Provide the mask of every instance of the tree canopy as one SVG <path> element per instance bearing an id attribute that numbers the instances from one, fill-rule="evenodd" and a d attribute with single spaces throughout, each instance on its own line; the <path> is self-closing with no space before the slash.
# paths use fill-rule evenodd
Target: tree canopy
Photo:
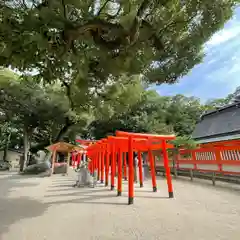
<path id="1" fill-rule="evenodd" d="M 210 100 L 205 103 L 201 103 L 200 99 L 193 96 L 189 97 L 180 94 L 173 96 L 161 96 L 154 90 L 146 90 L 135 88 L 134 93 L 139 96 L 138 100 L 128 108 L 126 108 L 120 112 L 116 111 L 115 114 L 107 115 L 110 117 L 103 119 L 96 118 L 89 126 L 83 136 L 86 137 L 98 139 L 106 137 L 108 135 L 113 135 L 116 129 L 124 131 L 164 134 L 175 133 L 179 138 L 174 142 L 177 147 L 186 143 L 190 147 L 196 145 L 190 139 L 192 133 L 197 123 L 200 119 L 201 115 L 207 111 L 219 108 L 237 101 L 239 94 L 239 87 L 237 87 L 235 91 L 224 98 Z M 221 105 L 218 105 L 220 101 Z"/>
<path id="2" fill-rule="evenodd" d="M 11 66 L 21 71 L 29 71 L 34 72 L 36 76 L 48 82 L 59 79 L 68 85 L 69 79 L 75 79 L 77 83 L 82 86 L 99 86 L 107 81 L 124 73 L 128 75 L 143 74 L 149 82 L 160 83 L 164 82 L 171 83 L 176 81 L 178 77 L 185 75 L 194 65 L 200 62 L 203 56 L 202 45 L 218 30 L 223 27 L 224 23 L 231 18 L 234 7 L 240 0 L 190 0 L 183 1 L 177 0 L 87 0 L 83 1 L 75 0 L 36 0 L 32 1 L 12 0 L 5 0 L 0 2 L 0 29 L 1 33 L 0 42 L 0 66 Z"/>
<path id="3" fill-rule="evenodd" d="M 215 104 L 201 103 L 199 99 L 194 97 L 188 97 L 179 94 L 174 96 L 161 96 L 154 90 L 146 90 L 141 77 L 137 76 L 128 77 L 122 75 L 117 82 L 108 82 L 104 88 L 100 88 L 97 93 L 95 91 L 89 91 L 86 97 L 78 87 L 72 86 L 72 104 L 69 100 L 66 92 L 61 87 L 61 83 L 47 84 L 43 85 L 31 80 L 31 78 L 22 78 L 10 71 L 6 70 L 0 70 L 0 148 L 4 149 L 7 147 L 22 147 L 24 142 L 24 137 L 27 131 L 28 140 L 30 144 L 28 147 L 32 153 L 42 150 L 48 145 L 54 142 L 61 140 L 74 141 L 77 135 L 83 138 L 98 139 L 111 135 L 117 130 L 136 132 L 144 132 L 162 134 L 174 133 L 178 136 L 178 140 L 173 143 L 177 146 L 185 146 L 187 141 L 188 148 L 194 146 L 194 142 L 190 141 L 191 134 L 194 129 L 197 122 L 202 114 L 207 110 L 211 110 L 220 106 Z M 237 100 L 239 95 L 239 87 L 235 92 L 222 99 L 216 99 L 212 102 L 224 102 L 227 104 Z"/>
<path id="4" fill-rule="evenodd" d="M 203 112 L 204 108 L 199 99 L 192 97 L 186 97 L 182 95 L 178 95 L 171 97 L 159 96 L 157 92 L 153 90 L 142 90 L 135 88 L 135 93 L 139 96 L 138 100 L 129 107 L 124 110 L 117 112 L 108 118 L 104 119 L 97 119 L 88 127 L 86 136 L 98 139 L 114 134 L 116 129 L 125 131 L 154 133 L 159 134 L 166 134 L 173 133 L 182 136 L 190 136 L 195 127 L 196 124 Z"/>
<path id="5" fill-rule="evenodd" d="M 155 91 L 145 91 L 144 84 L 154 83 L 158 84 L 176 82 L 178 78 L 184 75 L 195 65 L 201 62 L 203 56 L 202 45 L 231 18 L 234 8 L 240 0 L 163 0 L 87 0 L 83 1 L 75 0 L 2 0 L 0 4 L 0 67 L 15 69 L 21 73 L 22 78 L 8 71 L 0 72 L 0 116 L 3 120 L 0 125 L 4 140 L 0 139 L 0 143 L 7 145 L 9 136 L 8 131 L 14 132 L 15 126 L 19 126 L 18 136 L 32 136 L 31 142 L 41 145 L 35 146 L 35 150 L 43 148 L 51 142 L 61 140 L 64 136 L 73 137 L 75 132 L 95 139 L 105 136 L 117 129 L 146 132 L 166 133 L 173 132 L 181 136 L 190 135 L 199 117 L 204 110 L 216 107 L 213 103 L 203 107 L 199 100 L 193 97 L 189 98 L 181 95 L 170 97 L 159 96 Z"/>
<path id="6" fill-rule="evenodd" d="M 8 128 L 14 124 L 18 126 L 18 132 L 21 136 L 28 135 L 28 139 L 31 143 L 31 151 L 34 152 L 41 149 L 52 143 L 62 140 L 66 137 L 74 138 L 76 134 L 81 133 L 93 120 L 100 119 L 108 119 L 116 113 L 120 113 L 124 112 L 134 104 L 141 98 L 137 89 L 143 92 L 144 90 L 140 82 L 138 77 L 130 81 L 127 77 L 121 79 L 116 83 L 110 83 L 102 89 L 97 94 L 93 91 L 85 94 L 82 90 L 76 87 L 72 86 L 72 92 L 71 103 L 67 95 L 58 83 L 44 85 L 34 82 L 31 77 L 26 78 L 22 78 L 3 68 L 0 72 L 0 104 L 1 128 L 2 146 L 6 145 L 8 130 L 13 133 L 14 127 Z"/>

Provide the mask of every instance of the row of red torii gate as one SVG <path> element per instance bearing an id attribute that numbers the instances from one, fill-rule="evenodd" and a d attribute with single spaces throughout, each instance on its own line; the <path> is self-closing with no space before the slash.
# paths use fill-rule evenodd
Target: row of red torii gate
<path id="1" fill-rule="evenodd" d="M 175 135 L 157 135 L 116 131 L 115 136 L 111 136 L 97 141 L 87 140 L 75 140 L 82 145 L 71 148 L 73 165 L 76 164 L 80 164 L 81 159 L 88 159 L 88 169 L 93 176 L 95 171 L 97 173 L 97 177 L 103 184 L 105 181 L 105 186 L 109 186 L 109 174 L 110 176 L 111 191 L 115 189 L 115 180 L 117 183 L 117 196 L 121 196 L 122 192 L 122 180 L 124 179 L 128 181 L 128 204 L 133 204 L 134 200 L 134 153 L 137 154 L 139 174 L 140 187 L 143 187 L 142 153 L 147 151 L 150 169 L 153 192 L 157 191 L 156 175 L 154 163 L 153 150 L 161 150 L 163 158 L 164 166 L 165 167 L 169 198 L 173 198 L 173 190 L 169 164 L 168 154 L 167 149 L 173 148 L 173 145 L 168 142 L 175 139 Z M 53 157 L 52 172 L 54 167 L 54 162 L 56 151 L 53 151 Z M 118 179 L 115 179 L 116 175 Z"/>

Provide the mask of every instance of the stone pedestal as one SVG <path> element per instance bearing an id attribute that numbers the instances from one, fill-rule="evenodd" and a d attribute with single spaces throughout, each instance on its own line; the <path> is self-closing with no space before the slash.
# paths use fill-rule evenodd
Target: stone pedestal
<path id="1" fill-rule="evenodd" d="M 150 178 L 151 176 L 149 171 L 149 167 L 148 164 L 143 164 L 143 180 L 146 180 Z"/>
<path id="2" fill-rule="evenodd" d="M 77 181 L 75 185 L 75 187 L 94 187 L 95 185 L 94 177 L 92 176 L 91 175 L 87 168 L 83 168 L 85 167 L 82 168 L 81 167 L 77 173 Z"/>

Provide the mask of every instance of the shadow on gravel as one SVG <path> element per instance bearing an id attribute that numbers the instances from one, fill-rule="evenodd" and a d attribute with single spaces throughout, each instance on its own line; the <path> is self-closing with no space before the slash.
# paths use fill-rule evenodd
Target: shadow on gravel
<path id="1" fill-rule="evenodd" d="M 48 206 L 41 202 L 25 197 L 22 197 L 18 198 L 10 199 L 4 198 L 0 198 L 0 240 L 2 234 L 8 232 L 9 226 L 10 226 L 15 223 L 28 218 L 33 218 L 42 215 L 44 212 L 48 207 Z"/>
<path id="2" fill-rule="evenodd" d="M 187 185 L 185 186 L 190 185 L 203 186 L 209 189 L 216 190 L 222 190 L 239 196 L 240 194 L 240 185 L 236 183 L 231 183 L 216 181 L 216 185 L 214 186 L 212 185 L 212 181 L 208 180 L 194 178 L 192 182 L 189 178 L 185 177 L 179 177 L 176 179 L 173 180 L 176 181 L 180 181 L 185 183 Z M 174 183 L 173 184 L 174 186 Z"/>
<path id="3" fill-rule="evenodd" d="M 12 179 L 10 180 L 19 179 L 30 179 L 41 178 L 48 177 L 45 173 L 37 174 L 33 175 L 35 174 L 30 175 L 32 174 L 21 174 L 17 172 L 13 172 L 9 171 L 11 172 L 0 172 L 0 182 L 3 179 Z"/>
<path id="4" fill-rule="evenodd" d="M 102 205 L 100 204 L 107 205 L 127 205 L 127 203 L 111 202 L 102 202 L 101 200 L 108 199 L 116 198 L 116 194 L 110 195 L 93 195 L 83 194 L 81 198 L 73 199 L 65 199 L 52 202 L 49 202 L 46 204 L 50 205 L 61 204 L 73 203 L 92 204 L 97 204 Z M 95 201 L 97 200 L 100 200 L 99 202 Z M 70 196 L 71 196 L 71 194 L 67 195 Z"/>
<path id="5" fill-rule="evenodd" d="M 8 196 L 11 191 L 15 191 L 17 188 L 32 187 L 37 185 L 37 183 L 28 183 L 20 182 L 19 180 L 22 176 L 12 175 L 9 174 L 7 178 L 0 179 L 0 240 L 2 234 L 8 232 L 10 226 L 15 223 L 28 218 L 33 218 L 42 215 L 48 206 L 41 202 L 27 197 L 10 198 Z M 22 179 L 27 178 L 25 175 Z"/>
<path id="6" fill-rule="evenodd" d="M 66 184 L 52 185 L 51 188 L 57 188 L 59 192 L 61 189 L 58 188 L 60 188 L 73 188 L 73 186 L 75 183 L 76 182 L 71 182 L 73 183 Z"/>
<path id="7" fill-rule="evenodd" d="M 101 192 L 110 192 L 110 190 L 108 189 L 81 189 L 80 192 L 78 188 L 73 188 L 69 190 L 75 191 L 73 192 L 65 192 L 65 190 L 61 191 L 61 192 L 60 194 L 58 190 L 58 194 L 48 194 L 43 197 L 54 197 L 75 196 L 80 196 L 78 195 L 84 196 L 86 194 L 95 194 Z"/>
<path id="8" fill-rule="evenodd" d="M 45 195 L 46 198 L 56 197 L 61 199 L 59 200 L 53 201 L 49 200 L 48 204 L 52 205 L 57 204 L 78 203 L 82 204 L 113 205 L 127 205 L 127 197 L 128 193 L 124 190 L 122 196 L 118 197 L 117 196 L 116 190 L 112 191 L 108 188 L 101 188 L 101 186 L 97 186 L 97 187 L 92 189 L 90 188 L 70 188 L 57 191 L 52 189 L 47 192 L 55 192 L 52 194 Z M 143 196 L 135 195 L 136 199 L 140 198 L 151 199 L 161 200 L 165 199 L 166 200 L 170 198 L 167 196 L 156 196 L 151 190 L 141 191 L 143 190 L 140 191 L 136 189 L 136 193 L 140 192 L 141 193 L 148 192 L 146 193 L 154 194 L 152 195 Z M 125 202 L 122 202 L 118 203 L 119 199 L 120 199 Z M 72 197 L 74 199 L 68 199 Z M 102 193 L 107 193 L 105 194 L 100 194 Z M 67 192 L 64 191 L 67 190 Z M 69 191 L 71 190 L 72 192 Z"/>

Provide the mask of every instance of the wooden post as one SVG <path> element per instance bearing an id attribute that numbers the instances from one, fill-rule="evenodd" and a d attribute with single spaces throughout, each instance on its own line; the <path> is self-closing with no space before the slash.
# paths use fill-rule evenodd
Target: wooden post
<path id="1" fill-rule="evenodd" d="M 70 162 L 71 152 L 68 152 L 67 155 L 67 162 L 66 169 L 66 173 L 68 176 L 68 171 Z"/>
<path id="2" fill-rule="evenodd" d="M 95 173 L 96 177 L 97 179 L 97 175 L 98 161 L 98 153 L 99 152 L 95 151 L 94 160 L 94 171 L 96 174 Z"/>
<path id="3" fill-rule="evenodd" d="M 108 186 L 109 172 L 109 152 L 107 148 L 106 150 L 106 157 L 105 172 L 105 186 Z"/>
<path id="4" fill-rule="evenodd" d="M 190 169 L 190 178 L 192 182 L 193 180 L 193 171 L 194 170 Z"/>
<path id="5" fill-rule="evenodd" d="M 139 174 L 140 188 L 144 187 L 143 186 L 143 173 L 142 158 L 140 150 L 138 153 L 138 160 Z"/>
<path id="6" fill-rule="evenodd" d="M 193 149 L 191 152 L 192 159 L 194 162 L 193 166 L 194 164 L 194 170 L 197 170 L 196 157 L 196 153 Z"/>
<path id="7" fill-rule="evenodd" d="M 114 174 L 115 172 L 115 177 L 119 176 L 118 175 L 118 166 L 117 168 L 118 164 L 118 160 L 119 158 L 118 153 L 119 152 L 115 151 L 115 163 L 114 167 L 115 165 Z"/>
<path id="8" fill-rule="evenodd" d="M 138 181 L 137 176 L 137 172 L 138 164 L 136 160 L 135 161 L 135 157 L 133 161 L 135 162 L 133 162 L 134 166 L 134 182 L 137 183 Z"/>
<path id="9" fill-rule="evenodd" d="M 173 198 L 173 189 L 172 185 L 171 174 L 169 164 L 168 155 L 166 145 L 166 140 L 163 140 L 162 143 L 162 148 L 164 161 L 164 165 L 166 173 L 167 182 L 168 186 L 169 198 Z"/>
<path id="10" fill-rule="evenodd" d="M 222 163 L 221 150 L 219 148 L 215 148 L 214 151 L 216 159 L 216 161 L 218 164 L 218 169 L 221 173 L 222 171 L 222 165 L 221 161 Z"/>
<path id="11" fill-rule="evenodd" d="M 126 158 L 127 154 L 125 151 L 124 156 L 124 180 L 127 181 L 127 159 Z"/>
<path id="12" fill-rule="evenodd" d="M 54 171 L 54 166 L 56 159 L 56 153 L 57 153 L 55 149 L 54 150 L 52 154 L 52 167 L 51 171 L 52 170 L 51 172 L 53 175 Z"/>
<path id="13" fill-rule="evenodd" d="M 173 155 L 173 165 L 174 175 L 176 179 L 178 175 L 177 169 L 177 165 L 176 165 L 178 154 L 174 148 L 173 152 L 174 150 Z"/>
<path id="14" fill-rule="evenodd" d="M 105 151 L 102 147 L 101 158 L 101 176 L 100 181 L 101 179 L 101 183 L 104 183 L 104 164 L 105 160 L 104 162 L 105 155 Z"/>
<path id="15" fill-rule="evenodd" d="M 97 171 L 98 169 L 97 174 L 98 172 L 97 177 L 97 181 L 101 180 L 100 179 L 101 165 L 101 154 L 100 149 L 98 149 L 97 158 Z"/>
<path id="16" fill-rule="evenodd" d="M 77 162 L 77 168 L 81 167 L 80 166 L 82 155 L 82 153 L 78 153 Z"/>
<path id="17" fill-rule="evenodd" d="M 128 205 L 133 204 L 134 200 L 134 169 L 133 160 L 134 162 L 133 155 L 133 140 L 131 136 L 129 136 L 128 139 L 128 166 L 129 164 L 128 173 Z"/>
<path id="18" fill-rule="evenodd" d="M 214 171 L 212 174 L 212 183 L 214 187 L 216 183 L 216 173 Z"/>
<path id="19" fill-rule="evenodd" d="M 153 153 L 154 164 L 155 174 L 158 175 L 157 173 L 157 169 L 156 160 L 157 156 Z M 160 171 L 161 171 L 161 170 L 160 169 Z"/>
<path id="20" fill-rule="evenodd" d="M 122 152 L 121 147 L 119 147 L 119 151 L 118 166 L 118 189 L 117 196 L 121 196 L 122 192 Z"/>
<path id="21" fill-rule="evenodd" d="M 116 158 L 115 147 L 115 143 L 112 143 L 111 159 L 111 190 L 114 190 L 115 172 Z"/>
<path id="22" fill-rule="evenodd" d="M 156 174 L 154 173 L 156 173 L 154 163 L 153 153 L 152 152 L 150 148 L 148 151 L 149 165 L 150 163 L 151 172 L 152 180 L 153 192 L 157 192 L 156 178 Z"/>

